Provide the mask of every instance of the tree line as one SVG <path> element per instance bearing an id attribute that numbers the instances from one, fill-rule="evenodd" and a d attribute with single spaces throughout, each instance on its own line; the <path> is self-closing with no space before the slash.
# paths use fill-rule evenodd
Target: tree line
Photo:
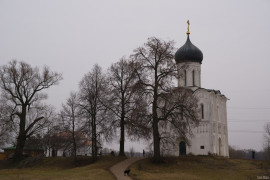
<path id="1" fill-rule="evenodd" d="M 52 71 L 47 67 L 40 69 L 24 62 L 12 61 L 0 67 L 0 91 L 1 95 L 0 102 L 0 144 L 7 143 L 11 136 L 16 146 L 15 159 L 20 160 L 23 155 L 23 149 L 27 143 L 33 144 L 42 142 L 34 139 L 43 138 L 43 144 L 48 149 L 60 147 L 68 149 L 72 152 L 75 162 L 77 149 L 82 145 L 84 140 L 90 140 L 93 161 L 97 161 L 98 153 L 98 148 L 103 141 L 112 141 L 118 132 L 119 138 L 119 156 L 125 156 L 124 144 L 127 136 L 131 139 L 146 139 L 152 142 L 154 163 L 162 161 L 161 150 L 168 150 L 174 143 L 179 136 L 187 140 L 187 135 L 191 133 L 191 127 L 199 122 L 197 107 L 197 99 L 193 96 L 191 91 L 180 87 L 176 88 L 173 83 L 178 77 L 178 70 L 174 60 L 174 54 L 175 50 L 173 41 L 166 41 L 153 37 L 136 49 L 128 58 L 124 57 L 111 65 L 108 70 L 104 72 L 101 67 L 97 64 L 87 73 L 83 77 L 79 83 L 79 92 L 71 92 L 69 97 L 63 104 L 60 112 L 55 112 L 51 106 L 44 103 L 47 96 L 43 91 L 57 84 L 62 80 L 62 74 Z"/>

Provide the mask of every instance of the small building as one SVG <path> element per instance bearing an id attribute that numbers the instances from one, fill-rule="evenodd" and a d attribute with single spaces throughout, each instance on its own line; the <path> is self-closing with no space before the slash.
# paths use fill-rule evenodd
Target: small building
<path id="1" fill-rule="evenodd" d="M 0 152 L 0 160 L 4 160 L 6 157 L 5 153 L 4 152 Z"/>
<path id="2" fill-rule="evenodd" d="M 52 155 L 53 157 L 58 156 L 66 156 L 68 157 L 73 155 L 73 149 L 72 132 L 68 132 L 65 131 L 61 132 L 60 132 L 55 136 L 56 142 L 46 154 L 46 156 L 50 156 Z M 76 146 L 76 150 L 77 148 L 76 155 L 79 156 L 91 156 L 92 154 L 92 144 L 91 137 L 90 137 L 85 133 L 81 131 L 77 131 L 75 132 Z M 102 147 L 101 144 L 98 140 L 97 142 L 97 151 L 100 155 Z"/>
<path id="3" fill-rule="evenodd" d="M 44 153 L 44 152 L 43 148 L 34 146 L 25 146 L 23 150 L 23 155 L 27 157 L 34 157 L 42 155 L 43 157 Z M 1 153 L 0 158 L 0 160 L 11 158 L 13 158 L 11 157 L 15 154 L 16 148 L 16 146 L 9 146 L 11 147 L 2 148 L 4 151 L 4 153 Z"/>

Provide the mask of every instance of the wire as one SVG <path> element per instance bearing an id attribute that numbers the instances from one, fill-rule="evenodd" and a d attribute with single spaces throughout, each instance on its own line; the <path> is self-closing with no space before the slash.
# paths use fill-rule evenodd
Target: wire
<path id="1" fill-rule="evenodd" d="M 266 110 L 270 109 L 269 107 L 262 107 L 258 108 L 248 107 L 227 107 L 230 109 L 251 109 L 262 110 Z"/>
<path id="2" fill-rule="evenodd" d="M 266 123 L 263 121 L 258 121 L 260 122 L 252 121 L 229 121 L 227 122 L 234 123 Z"/>
<path id="3" fill-rule="evenodd" d="M 270 121 L 270 117 L 269 119 L 232 119 L 228 118 L 228 120 L 242 121 Z"/>
<path id="4" fill-rule="evenodd" d="M 270 122 L 270 120 L 261 120 L 263 121 L 257 120 L 259 121 L 255 120 L 238 120 L 234 121 L 232 120 L 228 120 L 228 122 Z"/>
<path id="5" fill-rule="evenodd" d="M 227 130 L 230 132 L 243 133 L 266 133 L 263 131 L 259 131 L 245 130 Z"/>
<path id="6" fill-rule="evenodd" d="M 240 123 L 238 122 L 243 123 L 261 123 L 270 122 L 270 119 L 256 119 L 258 120 L 254 119 L 229 119 L 226 121 L 231 122 L 235 122 Z"/>

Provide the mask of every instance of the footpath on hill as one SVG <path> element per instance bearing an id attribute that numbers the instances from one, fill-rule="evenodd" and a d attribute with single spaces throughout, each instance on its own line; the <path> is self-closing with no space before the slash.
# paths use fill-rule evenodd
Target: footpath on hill
<path id="1" fill-rule="evenodd" d="M 129 158 L 116 164 L 110 168 L 110 171 L 114 174 L 117 179 L 118 180 L 132 180 L 132 178 L 130 178 L 130 177 L 126 175 L 125 177 L 124 172 L 131 164 L 132 164 L 139 160 L 143 159 L 143 157 L 131 157 L 133 158 Z"/>

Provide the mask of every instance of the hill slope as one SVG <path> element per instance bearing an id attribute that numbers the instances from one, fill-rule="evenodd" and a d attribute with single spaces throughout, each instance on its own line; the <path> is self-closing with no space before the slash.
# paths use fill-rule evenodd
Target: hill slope
<path id="1" fill-rule="evenodd" d="M 162 179 L 171 180 L 180 179 L 197 180 L 202 180 L 206 179 L 209 180 L 213 179 L 214 180 L 241 179 L 249 179 L 270 178 L 270 164 L 265 161 L 254 160 L 234 159 L 225 158 L 221 157 L 209 156 L 186 156 L 182 157 L 171 157 L 165 158 L 165 163 L 161 164 L 152 164 L 150 159 L 145 159 L 140 161 L 136 163 L 131 166 L 131 175 L 133 179 L 140 180 L 164 180 Z"/>
<path id="2" fill-rule="evenodd" d="M 85 179 L 83 180 L 110 179 L 115 179 L 115 177 L 110 173 L 109 168 L 118 162 L 123 160 L 124 158 L 115 157 L 111 156 L 103 156 L 99 158 L 98 162 L 91 164 L 91 158 L 87 157 L 83 157 L 79 159 L 80 167 L 74 167 L 73 163 L 72 158 L 64 157 L 51 158 L 31 159 L 27 159 L 14 167 L 14 166 L 7 167 L 3 167 L 4 161 L 0 161 L 0 180 L 13 180 L 17 179 L 22 180 L 49 180 L 47 179 L 54 180 L 78 180 Z"/>

